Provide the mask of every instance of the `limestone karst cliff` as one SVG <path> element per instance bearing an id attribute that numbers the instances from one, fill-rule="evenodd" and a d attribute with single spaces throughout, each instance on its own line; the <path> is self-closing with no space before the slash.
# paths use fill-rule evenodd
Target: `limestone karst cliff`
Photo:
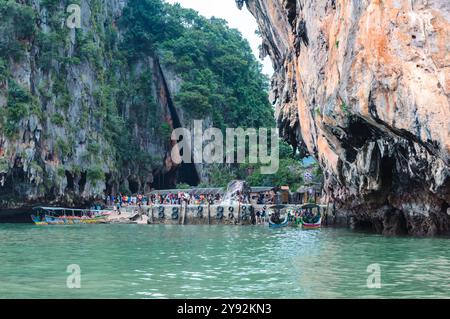
<path id="1" fill-rule="evenodd" d="M 0 5 L 0 210 L 38 204 L 83 206 L 108 194 L 127 193 L 148 193 L 149 189 L 170 188 L 186 183 L 193 185 L 210 182 L 213 175 L 207 165 L 183 163 L 176 166 L 171 157 L 172 146 L 171 134 L 175 127 L 192 128 L 195 119 L 203 120 L 204 127 L 213 126 L 223 129 L 228 126 L 259 127 L 274 127 L 273 109 L 267 98 L 267 81 L 247 42 L 237 30 L 229 28 L 225 20 L 200 16 L 196 11 L 169 4 L 160 0 L 1 0 Z"/>
<path id="2" fill-rule="evenodd" d="M 272 58 L 275 72 L 272 82 L 272 100 L 276 106 L 278 124 L 285 139 L 297 147 L 305 148 L 317 159 L 324 170 L 326 192 L 337 204 L 338 210 L 357 226 L 367 226 L 385 234 L 399 233 L 422 234 L 443 234 L 450 231 L 450 2 L 445 0 L 247 0 L 235 2 L 242 8 L 245 4 L 257 21 L 263 38 L 261 53 Z"/>
<path id="3" fill-rule="evenodd" d="M 166 187 L 174 184 L 180 170 L 170 160 L 170 130 L 179 124 L 181 115 L 172 106 L 173 98 L 180 88 L 181 80 L 177 74 L 161 65 L 159 57 L 151 52 L 137 59 L 127 60 L 119 48 L 123 31 L 118 25 L 126 2 L 119 0 L 77 2 L 81 9 L 81 28 L 71 29 L 66 27 L 66 8 L 70 1 L 6 1 L 1 6 L 0 41 L 0 207 L 12 207 L 39 202 L 78 205 L 100 198 L 106 193 L 127 192 L 147 192 L 152 187 Z"/>

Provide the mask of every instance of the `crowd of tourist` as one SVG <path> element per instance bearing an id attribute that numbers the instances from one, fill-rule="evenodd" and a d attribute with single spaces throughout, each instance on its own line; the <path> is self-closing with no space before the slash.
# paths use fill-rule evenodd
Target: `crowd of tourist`
<path id="1" fill-rule="evenodd" d="M 163 194 L 157 193 L 149 195 L 126 195 L 118 194 L 117 196 L 111 195 L 106 197 L 106 206 L 117 206 L 121 207 L 126 206 L 137 206 L 141 205 L 145 206 L 156 205 L 180 205 L 184 203 L 191 205 L 218 204 L 222 200 L 222 196 L 219 194 L 214 195 L 212 194 L 191 194 L 181 191 L 180 192 Z"/>
<path id="2" fill-rule="evenodd" d="M 136 195 L 125 195 L 121 194 L 113 195 L 108 195 L 105 200 L 105 204 L 108 206 L 120 207 L 129 206 L 140 206 L 163 205 L 179 205 L 183 204 L 192 205 L 220 204 L 223 199 L 222 195 L 218 193 L 200 194 L 185 192 L 181 190 L 176 193 L 171 192 L 163 194 L 161 193 L 153 193 L 149 195 L 144 195 L 140 194 Z M 235 200 L 243 204 L 248 204 L 252 202 L 259 204 L 268 204 L 273 203 L 274 198 L 267 193 L 261 193 L 251 198 L 246 194 L 241 194 L 237 193 Z"/>

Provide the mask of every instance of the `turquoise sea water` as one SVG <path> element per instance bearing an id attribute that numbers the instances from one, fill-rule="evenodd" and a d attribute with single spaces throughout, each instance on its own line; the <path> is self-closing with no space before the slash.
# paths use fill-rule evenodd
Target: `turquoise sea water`
<path id="1" fill-rule="evenodd" d="M 0 228 L 0 298 L 367 298 L 376 297 L 385 298 L 450 297 L 450 239 L 440 238 L 385 237 L 378 235 L 354 232 L 350 230 L 325 228 L 320 230 L 306 231 L 290 228 L 278 230 L 271 230 L 265 227 L 201 226 L 107 225 L 40 226 L 3 224 Z M 81 269 L 81 289 L 69 289 L 66 283 L 68 275 L 67 266 L 76 263 Z M 381 288 L 367 289 L 367 267 L 371 264 L 380 264 Z"/>

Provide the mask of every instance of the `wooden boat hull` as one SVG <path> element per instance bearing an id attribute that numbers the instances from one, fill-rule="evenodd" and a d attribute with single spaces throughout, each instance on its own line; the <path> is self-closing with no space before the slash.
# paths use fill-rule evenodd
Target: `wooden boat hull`
<path id="1" fill-rule="evenodd" d="M 46 215 L 44 218 L 45 222 L 49 225 L 62 225 L 66 224 L 64 218 L 58 218 Z"/>
<path id="2" fill-rule="evenodd" d="M 42 219 L 31 214 L 31 218 L 35 225 L 65 225 L 88 224 L 102 224 L 108 222 L 106 216 L 88 217 L 56 217 L 45 215 Z"/>
<path id="3" fill-rule="evenodd" d="M 48 223 L 44 220 L 39 219 L 41 218 L 34 216 L 36 215 L 31 215 L 32 220 L 35 224 L 36 225 L 48 225 Z"/>
<path id="4" fill-rule="evenodd" d="M 322 218 L 321 217 L 317 223 L 308 223 L 302 222 L 302 228 L 306 230 L 314 229 L 318 229 L 321 228 L 321 222 Z"/>
<path id="5" fill-rule="evenodd" d="M 280 224 L 273 223 L 269 218 L 269 228 L 273 228 L 273 229 L 277 228 L 281 228 L 289 226 L 288 225 L 288 218 L 287 218 Z"/>
<path id="6" fill-rule="evenodd" d="M 80 223 L 83 224 L 100 224 L 108 222 L 106 221 L 108 220 L 104 217 L 97 217 L 99 218 L 94 218 L 80 219 Z"/>

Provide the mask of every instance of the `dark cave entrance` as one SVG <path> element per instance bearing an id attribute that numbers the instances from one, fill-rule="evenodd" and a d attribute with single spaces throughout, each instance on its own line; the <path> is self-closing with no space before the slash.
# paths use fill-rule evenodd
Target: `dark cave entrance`
<path id="1" fill-rule="evenodd" d="M 29 187 L 28 178 L 26 174 L 23 169 L 22 161 L 20 157 L 16 157 L 14 164 L 10 174 L 3 173 L 0 177 L 3 181 L 3 186 L 0 187 L 0 201 L 8 202 L 12 199 L 17 201 L 21 201 L 27 192 Z"/>
<path id="2" fill-rule="evenodd" d="M 67 181 L 67 190 L 72 191 L 74 191 L 74 180 L 73 176 L 70 172 L 66 170 L 65 173 L 65 174 Z"/>
<path id="3" fill-rule="evenodd" d="M 171 189 L 175 188 L 176 184 L 176 171 L 171 171 L 167 173 L 163 173 L 159 171 L 155 173 L 154 172 L 154 177 L 153 188 L 156 189 Z"/>
<path id="4" fill-rule="evenodd" d="M 87 174 L 86 172 L 82 172 L 80 178 L 78 185 L 79 185 L 79 192 L 82 193 L 84 191 L 87 179 L 86 178 Z"/>
<path id="5" fill-rule="evenodd" d="M 129 189 L 132 194 L 137 194 L 139 191 L 139 184 L 136 180 L 132 178 L 128 178 Z"/>
<path id="6" fill-rule="evenodd" d="M 395 165 L 395 161 L 393 158 L 389 157 L 385 157 L 381 159 L 381 164 L 380 169 L 381 177 L 382 189 L 386 190 L 390 190 L 392 186 L 394 173 Z"/>
<path id="7" fill-rule="evenodd" d="M 356 220 L 354 225 L 354 229 L 363 232 L 381 232 L 380 228 L 379 223 L 377 223 L 372 220 Z"/>
<path id="8" fill-rule="evenodd" d="M 158 172 L 154 173 L 154 179 L 153 188 L 158 189 L 168 189 L 175 188 L 177 183 L 186 183 L 192 186 L 196 186 L 199 184 L 200 180 L 195 164 L 191 163 L 183 163 L 176 169 L 170 171 L 166 173 Z M 165 78 L 159 62 L 156 58 L 154 61 L 155 66 L 159 73 L 167 99 L 167 105 L 172 121 L 173 125 L 173 129 L 182 128 L 181 122 L 175 107 Z"/>
<path id="9" fill-rule="evenodd" d="M 377 131 L 378 130 L 361 118 L 357 116 L 354 116 L 350 118 L 348 129 L 348 139 L 351 145 L 355 148 L 360 148 L 364 146 L 368 141 L 373 141 L 380 137 L 381 133 Z"/>
<path id="10" fill-rule="evenodd" d="M 115 189 L 114 185 L 115 186 L 113 182 L 111 182 L 112 176 L 112 174 L 110 173 L 106 173 L 105 175 L 106 193 L 107 194 L 112 194 L 116 193 Z"/>
<path id="11" fill-rule="evenodd" d="M 13 184 L 13 180 L 12 175 L 10 175 L 2 174 L 4 175 L 0 177 L 3 178 L 4 178 L 4 184 L 1 188 L 0 186 L 0 200 L 8 200 L 8 197 L 15 192 L 14 191 Z"/>
<path id="12" fill-rule="evenodd" d="M 200 182 L 195 165 L 196 164 L 190 163 L 182 163 L 177 169 L 166 173 L 158 172 L 154 172 L 154 181 L 152 185 L 154 189 L 172 189 L 176 187 L 176 184 L 183 183 L 188 184 L 192 186 L 197 186 Z"/>
<path id="13" fill-rule="evenodd" d="M 192 186 L 197 186 L 200 182 L 195 164 L 191 163 L 183 163 L 179 169 L 179 182 L 188 184 Z"/>

